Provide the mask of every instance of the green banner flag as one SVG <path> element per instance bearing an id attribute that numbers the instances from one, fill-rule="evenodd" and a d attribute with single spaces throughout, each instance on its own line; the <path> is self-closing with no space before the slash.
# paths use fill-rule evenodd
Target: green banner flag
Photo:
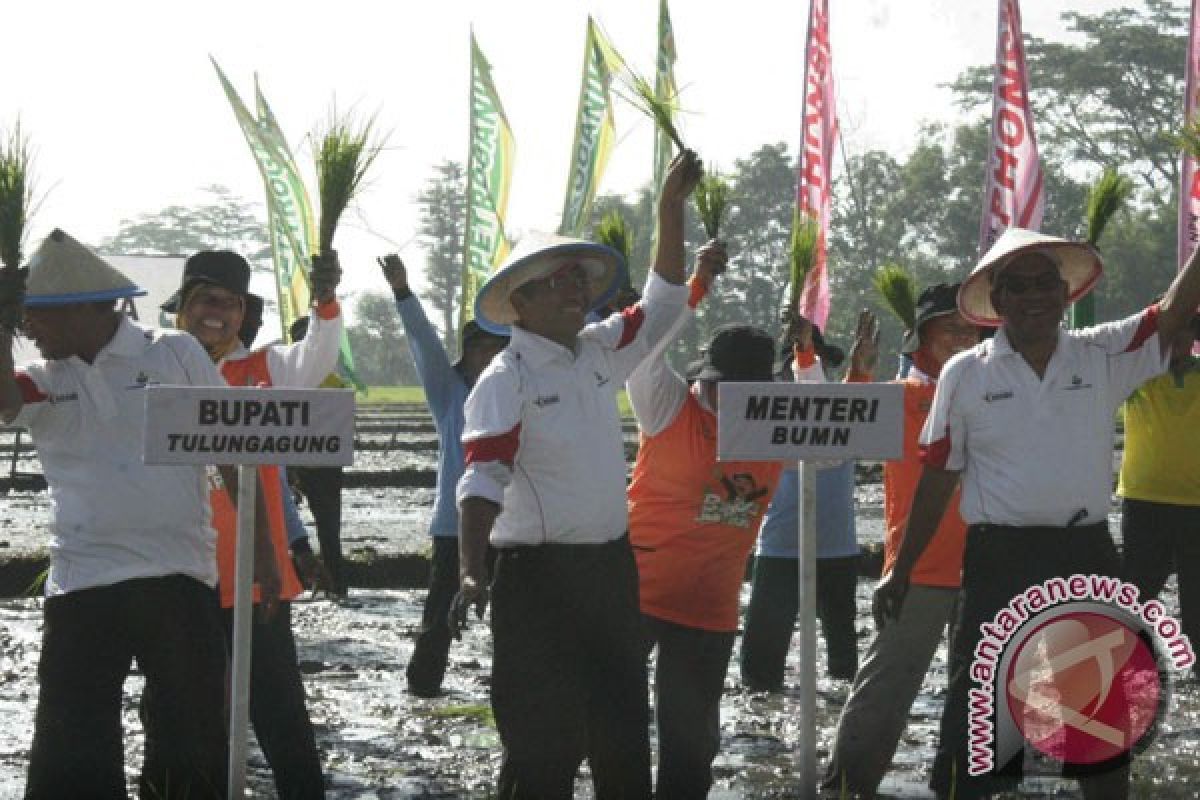
<path id="1" fill-rule="evenodd" d="M 287 340 L 291 323 L 309 313 L 311 301 L 308 271 L 316 236 L 310 200 L 289 146 L 256 81 L 257 117 L 250 112 L 215 60 L 211 60 L 264 181 L 267 198 L 268 229 L 275 272 L 279 314 L 283 338 Z M 355 375 L 348 339 L 344 331 L 341 346 L 342 363 L 347 375 L 358 388 L 365 388 Z"/>
<path id="2" fill-rule="evenodd" d="M 503 261 L 511 248 L 504 232 L 504 220 L 507 207 L 515 148 L 514 138 L 492 80 L 490 65 L 482 54 L 472 32 L 471 39 L 470 139 L 467 173 L 467 215 L 465 233 L 460 319 L 460 326 L 474 317 L 474 303 L 478 290 L 487 279 L 493 267 Z"/>
<path id="3" fill-rule="evenodd" d="M 658 48 L 656 62 L 655 97 L 669 104 L 674 112 L 678 111 L 678 90 L 675 82 L 674 69 L 676 58 L 674 34 L 668 8 L 667 0 L 660 0 L 658 27 Z M 656 195 L 673 156 L 673 144 L 669 136 L 656 126 L 653 165 L 653 184 Z"/>
<path id="4" fill-rule="evenodd" d="M 587 25 L 582 79 L 574 139 L 572 147 L 567 187 L 559 233 L 576 236 L 583 236 L 593 200 L 615 143 L 615 126 L 611 96 L 611 85 L 615 74 L 621 67 L 622 61 L 590 16 Z"/>

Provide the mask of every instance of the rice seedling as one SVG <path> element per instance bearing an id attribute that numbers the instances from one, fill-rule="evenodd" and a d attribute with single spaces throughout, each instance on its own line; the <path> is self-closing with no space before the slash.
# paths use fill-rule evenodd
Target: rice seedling
<path id="1" fill-rule="evenodd" d="M 729 206 L 731 187 L 727 180 L 715 170 L 705 175 L 700 181 L 695 190 L 694 201 L 707 235 L 711 239 L 716 239 Z"/>
<path id="2" fill-rule="evenodd" d="M 33 153 L 28 137 L 23 133 L 19 119 L 8 134 L 0 139 L 0 261 L 3 265 L 3 275 L 0 281 L 0 325 L 11 333 L 19 327 L 24 280 L 20 269 L 23 256 L 22 250 L 33 205 L 32 195 L 33 191 L 32 169 Z"/>
<path id="3" fill-rule="evenodd" d="M 658 97 L 652 84 L 626 64 L 619 76 L 623 89 L 614 89 L 615 93 L 637 110 L 651 119 L 660 130 L 668 136 L 680 152 L 686 149 L 675 122 L 676 106 L 675 98 L 662 98 Z"/>
<path id="4" fill-rule="evenodd" d="M 375 129 L 376 116 L 372 116 L 364 121 L 357 120 L 353 114 L 340 115 L 333 106 L 327 119 L 312 135 L 320 205 L 319 234 L 319 250 L 324 253 L 332 250 L 334 234 L 340 217 L 363 185 L 364 178 L 386 143 L 386 136 L 380 137 Z"/>
<path id="5" fill-rule="evenodd" d="M 598 242 L 612 248 L 621 254 L 628 264 L 633 249 L 634 237 L 632 229 L 622 214 L 617 209 L 612 209 L 604 215 L 594 230 L 594 239 Z"/>
<path id="6" fill-rule="evenodd" d="M 1120 175 L 1114 168 L 1106 168 L 1089 191 L 1087 202 L 1086 219 L 1087 228 L 1086 241 L 1095 247 L 1111 217 L 1125 205 L 1134 190 L 1132 180 Z"/>
<path id="7" fill-rule="evenodd" d="M 874 274 L 872 282 L 887 306 L 909 331 L 915 327 L 916 311 L 916 289 L 912 276 L 902 266 L 892 264 L 879 267 Z"/>
<path id="8" fill-rule="evenodd" d="M 798 209 L 794 211 L 792 232 L 789 249 L 790 261 L 790 308 L 797 308 L 807 274 L 815 263 L 820 235 L 819 224 L 815 216 Z"/>

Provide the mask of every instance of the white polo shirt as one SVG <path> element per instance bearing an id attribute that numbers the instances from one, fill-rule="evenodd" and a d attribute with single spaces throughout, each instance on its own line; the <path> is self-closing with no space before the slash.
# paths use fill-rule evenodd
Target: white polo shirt
<path id="1" fill-rule="evenodd" d="M 211 526 L 205 467 L 146 466 L 142 462 L 145 408 L 144 389 L 148 384 L 225 385 L 215 366 L 194 337 L 182 332 L 145 328 L 123 317 L 115 335 L 90 365 L 75 357 L 30 363 L 16 372 L 25 404 L 13 424 L 28 427 L 38 451 L 52 500 L 51 568 L 45 587 L 47 597 L 131 579 L 184 573 L 213 587 L 216 581 L 215 535 Z"/>
<path id="2" fill-rule="evenodd" d="M 687 297 L 687 287 L 670 285 L 651 272 L 642 301 L 623 312 L 582 329 L 573 351 L 514 325 L 510 342 L 479 378 L 466 403 L 463 435 L 465 470 L 458 486 L 457 498 L 482 497 L 503 506 L 490 534 L 493 546 L 552 543 L 600 543 L 624 536 L 628 526 L 624 448 L 616 395 L 634 368 L 674 323 Z"/>
<path id="3" fill-rule="evenodd" d="M 1023 357 L 1013 350 L 1003 328 L 991 339 L 952 358 L 942 370 L 931 410 L 920 438 L 923 462 L 932 466 L 962 473 L 961 514 L 966 523 L 1017 526 L 1059 526 L 1103 523 L 1108 517 L 1113 482 L 1112 459 L 1115 414 L 1119 405 L 1144 381 L 1165 371 L 1170 357 L 1160 351 L 1156 305 L 1126 319 L 1078 331 L 1060 331 L 1056 349 L 1040 381 Z"/>

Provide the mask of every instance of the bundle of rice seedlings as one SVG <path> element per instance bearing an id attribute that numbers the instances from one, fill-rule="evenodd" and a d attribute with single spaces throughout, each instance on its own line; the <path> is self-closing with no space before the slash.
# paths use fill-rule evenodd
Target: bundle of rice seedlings
<path id="1" fill-rule="evenodd" d="M 617 209 L 613 209 L 604 215 L 594 230 L 594 239 L 598 242 L 612 248 L 621 254 L 628 264 L 633 248 L 634 239 L 632 230 L 624 216 Z"/>
<path id="2" fill-rule="evenodd" d="M 666 99 L 658 97 L 652 84 L 626 64 L 619 77 L 624 90 L 614 90 L 616 94 L 653 121 L 658 128 L 669 137 L 680 152 L 686 149 L 675 122 L 675 98 Z"/>
<path id="3" fill-rule="evenodd" d="M 902 323 L 907 331 L 915 328 L 916 308 L 916 294 L 915 283 L 911 275 L 900 265 L 883 265 L 876 270 L 872 282 L 887 306 Z"/>
<path id="4" fill-rule="evenodd" d="M 0 261 L 3 265 L 3 273 L 0 277 L 0 325 L 12 333 L 20 324 L 24 282 L 20 267 L 23 255 L 22 251 L 29 217 L 32 212 L 32 198 L 33 184 L 31 170 L 33 157 L 31 145 L 18 120 L 8 135 L 0 139 Z"/>
<path id="5" fill-rule="evenodd" d="M 385 144 L 387 138 L 374 135 L 375 115 L 361 123 L 350 114 L 340 116 L 334 106 L 324 125 L 319 127 L 312 135 L 320 205 L 319 234 L 319 246 L 322 253 L 332 250 L 334 233 L 340 217 L 363 184 L 363 179 Z"/>
<path id="6" fill-rule="evenodd" d="M 790 260 L 790 308 L 797 308 L 807 274 L 815 263 L 820 232 L 819 224 L 815 216 L 796 209 L 794 213 L 792 231 L 789 250 Z"/>
<path id="7" fill-rule="evenodd" d="M 694 201 L 707 235 L 711 239 L 716 239 L 721 225 L 729 205 L 730 186 L 727 180 L 715 170 L 702 177 L 695 190 Z"/>
<path id="8" fill-rule="evenodd" d="M 1086 241 L 1094 246 L 1097 244 L 1107 224 L 1114 214 L 1125 205 L 1134 190 L 1132 180 L 1122 176 L 1114 168 L 1106 168 L 1089 191 L 1087 202 L 1086 220 L 1087 226 Z"/>

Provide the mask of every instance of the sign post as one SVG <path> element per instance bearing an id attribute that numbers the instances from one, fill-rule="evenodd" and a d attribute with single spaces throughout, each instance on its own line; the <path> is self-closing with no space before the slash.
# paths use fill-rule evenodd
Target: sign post
<path id="1" fill-rule="evenodd" d="M 227 796 L 231 799 L 244 797 L 252 636 L 255 509 L 258 478 L 255 465 L 350 465 L 353 460 L 354 393 L 350 390 L 151 386 L 146 390 L 146 433 L 143 457 L 146 464 L 165 465 L 193 464 L 222 466 L 238 466 L 237 529 L 231 687 L 230 742 Z"/>
<path id="2" fill-rule="evenodd" d="M 727 382 L 719 384 L 718 440 L 717 451 L 719 460 L 799 461 L 800 504 L 798 553 L 800 633 L 799 717 L 797 762 L 802 798 L 817 797 L 815 694 L 816 684 L 815 589 L 816 523 L 815 473 L 821 462 L 863 458 L 888 460 L 902 457 L 903 389 L 898 384 L 848 383 Z"/>

